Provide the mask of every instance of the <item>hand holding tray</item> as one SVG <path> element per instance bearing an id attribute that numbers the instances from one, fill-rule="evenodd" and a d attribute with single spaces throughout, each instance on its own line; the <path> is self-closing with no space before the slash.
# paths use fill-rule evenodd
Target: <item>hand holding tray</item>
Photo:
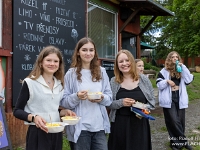
<path id="1" fill-rule="evenodd" d="M 156 119 L 152 116 L 148 114 L 146 114 L 142 111 L 143 110 L 135 107 L 130 107 L 132 112 L 136 113 L 136 114 L 141 116 L 147 119 L 151 120 L 155 120 Z"/>

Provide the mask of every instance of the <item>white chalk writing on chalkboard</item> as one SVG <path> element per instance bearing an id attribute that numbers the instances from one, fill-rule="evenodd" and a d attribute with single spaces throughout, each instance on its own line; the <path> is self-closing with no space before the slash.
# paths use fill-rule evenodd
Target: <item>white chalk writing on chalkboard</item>
<path id="1" fill-rule="evenodd" d="M 50 15 L 46 15 L 46 12 L 42 13 L 40 13 L 40 16 L 41 20 L 45 21 L 50 22 Z"/>
<path id="2" fill-rule="evenodd" d="M 21 64 L 22 70 L 32 70 L 34 66 L 33 64 Z"/>
<path id="3" fill-rule="evenodd" d="M 73 55 L 74 50 L 72 50 L 64 49 L 64 54 L 67 55 Z"/>
<path id="4" fill-rule="evenodd" d="M 31 60 L 31 58 L 29 54 L 26 54 L 24 57 L 25 61 L 27 61 Z"/>
<path id="5" fill-rule="evenodd" d="M 74 40 L 75 42 L 76 44 L 77 42 L 78 33 L 76 29 L 72 29 L 71 36 Z"/>
<path id="6" fill-rule="evenodd" d="M 54 45 L 64 45 L 65 39 L 61 38 L 59 38 L 49 37 L 49 44 Z"/>
<path id="7" fill-rule="evenodd" d="M 67 63 L 71 64 L 71 59 L 69 59 L 71 58 L 67 59 Z"/>
<path id="8" fill-rule="evenodd" d="M 35 46 L 33 45 L 28 44 L 24 43 L 25 44 L 19 44 L 19 48 L 22 52 L 23 51 L 35 52 Z"/>
<path id="9" fill-rule="evenodd" d="M 76 19 L 76 15 L 79 13 L 73 12 L 73 13 L 73 18 Z"/>
<path id="10" fill-rule="evenodd" d="M 40 24 L 36 24 L 36 31 L 44 33 L 53 34 L 58 34 L 59 28 L 55 26 L 48 26 L 41 23 Z"/>
<path id="11" fill-rule="evenodd" d="M 56 24 L 59 25 L 67 27 L 71 27 L 74 28 L 74 21 L 62 18 L 58 17 L 56 17 Z"/>
<path id="12" fill-rule="evenodd" d="M 58 4 L 65 5 L 66 1 L 67 0 L 49 0 Z"/>
<path id="13" fill-rule="evenodd" d="M 32 18 L 32 10 L 29 10 L 24 8 L 20 8 L 18 9 L 19 11 L 18 12 L 20 16 L 22 16 Z"/>
<path id="14" fill-rule="evenodd" d="M 34 23 L 29 22 L 25 21 L 24 21 L 26 29 L 30 29 L 28 28 L 29 26 L 32 31 L 33 27 Z"/>
<path id="15" fill-rule="evenodd" d="M 46 46 L 41 47 L 43 46 L 37 46 L 38 48 L 38 52 L 39 52 Z"/>
<path id="16" fill-rule="evenodd" d="M 59 48 L 62 52 L 65 63 L 65 67 L 66 71 L 70 67 L 72 54 L 73 56 L 75 46 L 80 37 L 84 37 L 86 32 L 85 20 L 86 18 L 86 8 L 87 2 L 83 0 L 20 0 L 14 0 L 13 3 L 13 52 L 13 70 L 14 74 L 13 79 L 13 96 L 17 97 L 19 90 L 14 87 L 19 86 L 19 79 L 26 77 L 34 67 L 34 63 L 40 51 L 45 47 L 49 45 L 53 45 Z"/>
<path id="17" fill-rule="evenodd" d="M 56 7 L 56 14 L 60 14 L 58 15 L 69 17 L 70 13 L 70 10 L 67 10 L 63 8 Z"/>
<path id="18" fill-rule="evenodd" d="M 37 3 L 38 5 L 37 0 L 21 0 L 21 3 L 34 8 L 38 8 Z"/>
<path id="19" fill-rule="evenodd" d="M 30 33 L 23 33 L 23 36 L 24 40 L 31 41 L 39 42 L 44 43 L 44 39 L 45 35 L 38 35 Z M 20 36 L 20 35 L 19 34 L 19 36 Z"/>
<path id="20" fill-rule="evenodd" d="M 43 10 L 46 10 L 47 5 L 48 4 L 43 2 L 42 5 L 43 6 Z"/>

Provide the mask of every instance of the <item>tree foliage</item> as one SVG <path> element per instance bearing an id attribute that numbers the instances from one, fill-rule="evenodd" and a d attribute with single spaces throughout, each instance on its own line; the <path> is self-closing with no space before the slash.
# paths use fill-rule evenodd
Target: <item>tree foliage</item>
<path id="1" fill-rule="evenodd" d="M 198 0 L 164 0 L 158 3 L 162 4 L 162 5 L 166 8 L 170 10 L 175 13 L 175 16 L 162 16 L 157 18 L 142 38 L 145 42 L 148 42 L 152 44 L 152 45 L 156 45 L 157 57 L 158 58 L 165 58 L 166 56 L 169 52 L 174 50 L 178 52 L 181 56 L 185 58 L 185 63 L 187 66 L 187 58 L 190 57 L 194 58 L 198 56 L 200 53 L 200 29 L 199 31 L 200 23 L 200 1 Z M 160 37 L 152 37 L 153 32 L 154 34 L 158 29 L 160 29 Z M 144 21 L 141 21 L 141 24 L 145 24 L 145 22 L 148 21 L 147 18 L 142 18 Z"/>

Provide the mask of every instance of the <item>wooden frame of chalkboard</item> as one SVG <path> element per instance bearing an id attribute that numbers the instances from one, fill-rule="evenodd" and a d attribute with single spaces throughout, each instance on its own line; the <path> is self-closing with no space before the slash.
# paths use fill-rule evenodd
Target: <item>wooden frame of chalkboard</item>
<path id="1" fill-rule="evenodd" d="M 14 107 L 21 88 L 20 80 L 23 80 L 31 71 L 34 67 L 35 60 L 37 59 L 37 56 L 43 47 L 50 45 L 53 45 L 59 48 L 62 52 L 65 64 L 65 71 L 67 71 L 71 64 L 71 58 L 73 54 L 76 43 L 82 38 L 86 36 L 86 30 L 87 0 L 31 0 L 27 1 L 15 0 L 13 2 L 13 89 L 12 87 L 13 93 L 13 105 Z"/>
<path id="2" fill-rule="evenodd" d="M 0 150 L 12 150 L 12 147 L 9 133 L 7 124 L 6 120 L 5 113 L 2 101 L 0 99 Z"/>

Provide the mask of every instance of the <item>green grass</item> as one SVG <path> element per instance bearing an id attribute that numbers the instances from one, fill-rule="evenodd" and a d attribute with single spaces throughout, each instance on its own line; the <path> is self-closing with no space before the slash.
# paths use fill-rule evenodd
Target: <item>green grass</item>
<path id="1" fill-rule="evenodd" d="M 156 78 L 150 78 L 150 80 L 152 84 L 153 88 L 157 88 L 156 83 Z"/>
<path id="2" fill-rule="evenodd" d="M 189 99 L 190 101 L 195 99 L 199 99 L 199 95 L 200 83 L 200 73 L 193 73 L 194 77 L 194 79 L 192 83 L 187 86 L 187 88 Z"/>
<path id="3" fill-rule="evenodd" d="M 167 132 L 167 130 L 166 126 L 164 126 L 160 128 L 160 131 L 163 132 Z"/>
<path id="4" fill-rule="evenodd" d="M 62 150 L 70 150 L 70 146 L 68 141 L 66 137 L 64 135 L 63 137 L 63 145 Z"/>
<path id="5" fill-rule="evenodd" d="M 19 147 L 15 149 L 13 150 L 25 150 L 23 148 Z"/>

